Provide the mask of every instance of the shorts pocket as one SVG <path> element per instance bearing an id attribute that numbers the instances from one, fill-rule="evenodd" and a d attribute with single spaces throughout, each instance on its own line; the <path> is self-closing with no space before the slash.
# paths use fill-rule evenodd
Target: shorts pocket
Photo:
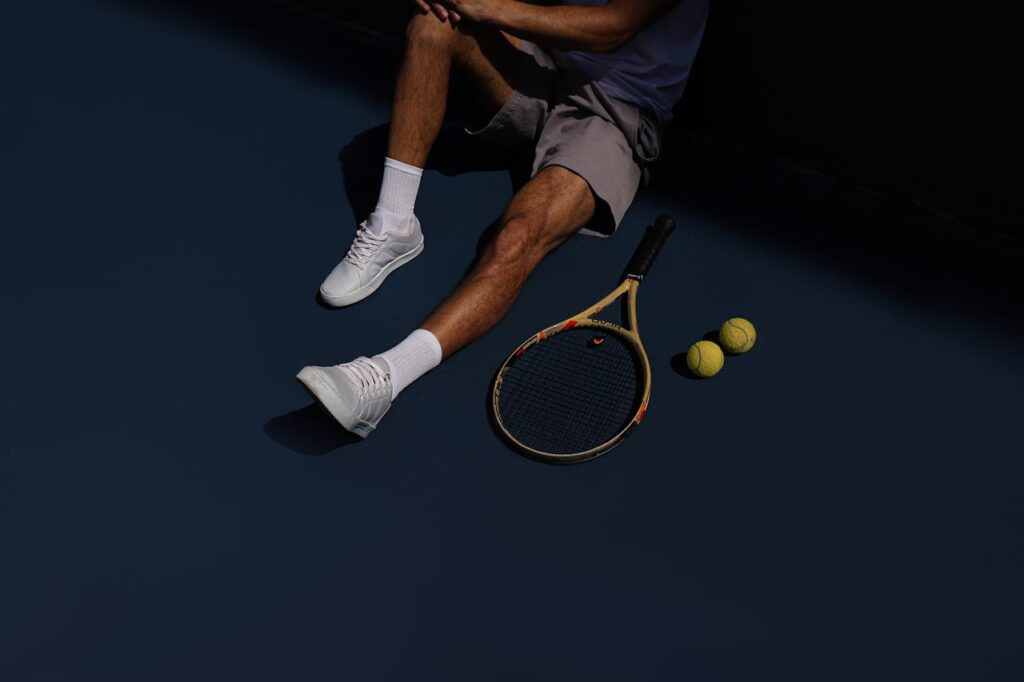
<path id="1" fill-rule="evenodd" d="M 638 123 L 636 127 L 636 138 L 634 142 L 634 150 L 641 162 L 645 165 L 652 164 L 660 158 L 661 150 L 661 135 L 659 126 L 646 113 L 638 110 Z"/>

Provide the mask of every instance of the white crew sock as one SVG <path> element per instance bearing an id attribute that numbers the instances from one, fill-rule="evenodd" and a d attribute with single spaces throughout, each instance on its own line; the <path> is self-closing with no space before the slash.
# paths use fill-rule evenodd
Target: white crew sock
<path id="1" fill-rule="evenodd" d="M 377 206 L 367 222 L 368 227 L 372 234 L 380 235 L 388 231 L 404 230 L 406 224 L 413 214 L 415 202 L 421 180 L 423 169 L 385 157 L 383 180 Z"/>
<path id="2" fill-rule="evenodd" d="M 439 365 L 442 359 L 442 351 L 439 341 L 432 333 L 424 329 L 417 329 L 395 347 L 373 358 L 382 359 L 389 369 L 392 385 L 392 399 L 417 379 Z"/>

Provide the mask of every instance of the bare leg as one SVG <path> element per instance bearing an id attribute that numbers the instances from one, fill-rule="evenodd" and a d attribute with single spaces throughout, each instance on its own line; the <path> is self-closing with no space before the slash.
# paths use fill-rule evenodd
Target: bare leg
<path id="1" fill-rule="evenodd" d="M 519 63 L 518 40 L 495 30 L 464 23 L 454 26 L 449 22 L 442 22 L 432 14 L 415 16 L 408 25 L 406 48 L 397 81 L 392 113 L 388 152 L 390 158 L 418 167 L 423 167 L 440 130 L 445 113 L 451 68 L 456 67 L 469 78 L 479 108 L 486 113 L 496 112 L 513 92 L 512 84 Z"/>
<path id="2" fill-rule="evenodd" d="M 576 174 L 564 168 L 556 166 L 544 169 L 520 190 L 512 200 L 502 217 L 498 234 L 488 246 L 471 272 L 456 289 L 427 319 L 422 326 L 437 337 L 446 358 L 485 333 L 505 315 L 529 275 L 545 255 L 567 239 L 590 220 L 595 211 L 595 200 L 588 184 Z"/>

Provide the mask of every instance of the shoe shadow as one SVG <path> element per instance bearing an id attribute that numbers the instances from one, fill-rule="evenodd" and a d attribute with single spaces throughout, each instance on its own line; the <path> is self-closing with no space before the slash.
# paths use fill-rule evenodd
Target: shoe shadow
<path id="1" fill-rule="evenodd" d="M 345 430 L 316 403 L 271 419 L 264 425 L 263 430 L 266 435 L 280 445 L 299 454 L 314 456 L 323 456 L 341 448 L 360 442 L 361 438 Z"/>
<path id="2" fill-rule="evenodd" d="M 318 290 L 313 296 L 315 303 L 320 307 L 326 310 L 335 311 L 346 309 L 351 309 L 364 304 L 366 299 L 342 306 L 333 305 L 325 301 Z"/>
<path id="3" fill-rule="evenodd" d="M 336 307 L 332 306 L 324 301 L 319 291 L 318 290 L 314 296 L 314 300 L 316 304 L 320 307 L 324 309 L 331 310 L 336 310 Z"/>

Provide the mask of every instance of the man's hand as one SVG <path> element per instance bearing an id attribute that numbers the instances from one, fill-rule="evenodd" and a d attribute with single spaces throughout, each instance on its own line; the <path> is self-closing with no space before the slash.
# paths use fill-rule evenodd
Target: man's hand
<path id="1" fill-rule="evenodd" d="M 456 11 L 449 12 L 442 3 L 432 0 L 428 2 L 427 0 L 413 0 L 424 14 L 428 14 L 433 13 L 440 21 L 444 22 L 450 19 L 454 24 L 461 20 L 460 14 Z"/>
<path id="2" fill-rule="evenodd" d="M 485 23 L 491 22 L 497 18 L 499 8 L 503 5 L 507 4 L 507 0 L 440 0 L 441 4 L 448 8 L 450 13 L 474 22 Z"/>
<path id="3" fill-rule="evenodd" d="M 684 0 L 608 0 L 604 5 L 542 5 L 526 0 L 415 0 L 422 10 L 437 12 L 438 6 L 452 22 L 462 19 L 492 25 L 514 36 L 532 41 L 546 47 L 594 52 L 610 52 L 619 48 L 661 15 Z"/>

